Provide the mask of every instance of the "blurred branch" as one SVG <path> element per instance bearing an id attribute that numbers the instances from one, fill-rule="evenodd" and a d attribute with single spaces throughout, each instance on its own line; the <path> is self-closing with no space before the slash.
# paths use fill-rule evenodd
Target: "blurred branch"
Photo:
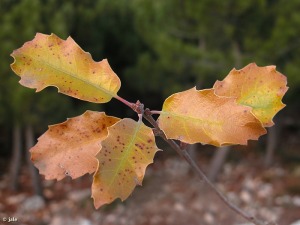
<path id="1" fill-rule="evenodd" d="M 40 196 L 43 197 L 43 189 L 39 174 L 38 170 L 34 166 L 31 160 L 31 158 L 29 150 L 27 150 L 26 153 L 26 158 L 28 165 L 31 177 L 31 181 L 33 189 L 35 194 Z M 34 145 L 34 134 L 32 125 L 27 125 L 25 128 L 25 135 L 26 145 L 26 149 L 29 149 L 33 147 Z"/>
<path id="2" fill-rule="evenodd" d="M 10 164 L 10 181 L 11 179 L 10 185 L 10 189 L 13 191 L 17 191 L 19 187 L 18 181 L 18 177 L 20 173 L 22 157 L 21 150 L 21 144 L 22 142 L 21 137 L 22 129 L 21 131 L 21 127 L 17 122 L 14 124 L 13 131 L 13 135 L 12 139 L 13 143 L 12 152 L 13 150 L 12 157 Z"/>

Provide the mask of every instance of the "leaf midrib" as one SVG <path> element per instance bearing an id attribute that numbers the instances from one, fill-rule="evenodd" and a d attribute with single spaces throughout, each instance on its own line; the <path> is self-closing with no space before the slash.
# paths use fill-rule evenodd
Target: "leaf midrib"
<path id="1" fill-rule="evenodd" d="M 168 114 L 173 116 L 178 117 L 185 120 L 188 119 L 195 120 L 199 123 L 206 123 L 213 124 L 218 126 L 222 126 L 223 123 L 221 122 L 209 120 L 202 119 L 198 117 L 194 117 L 183 114 L 176 113 L 167 111 L 161 111 L 161 114 Z"/>
<path id="2" fill-rule="evenodd" d="M 88 85 L 92 86 L 97 89 L 99 89 L 103 92 L 111 96 L 111 97 L 115 97 L 117 95 L 114 93 L 109 91 L 101 86 L 96 85 L 92 83 L 87 80 L 83 79 L 78 76 L 78 74 L 74 74 L 62 69 L 60 68 L 62 67 L 58 67 L 52 64 L 48 63 L 48 61 L 42 60 L 37 58 L 30 55 L 20 54 L 23 55 L 24 55 L 42 64 L 44 64 L 51 68 L 69 76 L 74 79 L 76 79 L 82 82 L 87 84 Z M 76 61 L 75 58 L 74 60 Z"/>
<path id="3" fill-rule="evenodd" d="M 130 150 L 133 144 L 135 139 L 136 139 L 137 133 L 142 123 L 140 120 L 137 125 L 134 131 L 134 134 L 133 134 L 129 144 L 127 146 L 125 150 L 124 151 L 123 157 L 122 157 L 118 167 L 115 171 L 115 173 L 112 179 L 111 180 L 110 185 L 109 183 L 108 188 L 109 190 L 112 184 L 113 184 L 118 173 L 120 169 L 123 164 L 124 160 L 127 160 L 128 158 L 129 153 L 130 155 Z M 131 164 L 130 165 L 131 167 Z"/>

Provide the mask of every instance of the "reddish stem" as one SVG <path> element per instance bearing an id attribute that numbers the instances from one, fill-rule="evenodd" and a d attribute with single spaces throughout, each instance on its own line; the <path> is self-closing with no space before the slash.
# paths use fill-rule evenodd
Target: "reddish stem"
<path id="1" fill-rule="evenodd" d="M 115 96 L 114 97 L 114 98 L 120 101 L 129 107 L 133 109 L 133 108 L 135 104 L 135 103 L 128 102 L 128 101 L 117 95 Z"/>

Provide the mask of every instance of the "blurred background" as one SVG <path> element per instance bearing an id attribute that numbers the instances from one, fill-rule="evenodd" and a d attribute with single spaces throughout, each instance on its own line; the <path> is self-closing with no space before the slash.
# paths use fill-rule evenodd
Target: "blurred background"
<path id="1" fill-rule="evenodd" d="M 133 112 L 116 100 L 100 105 L 83 102 L 57 93 L 56 88 L 49 88 L 38 93 L 17 84 L 19 79 L 10 68 L 12 51 L 22 46 L 24 42 L 32 40 L 37 32 L 49 34 L 54 33 L 65 40 L 69 35 L 97 61 L 107 58 L 111 66 L 121 79 L 122 85 L 119 95 L 131 102 L 139 100 L 152 110 L 160 110 L 164 99 L 175 92 L 182 91 L 195 86 L 199 89 L 210 88 L 217 79 L 222 80 L 233 67 L 239 69 L 254 61 L 260 66 L 277 65 L 277 70 L 287 76 L 289 89 L 283 100 L 287 107 L 278 113 L 275 119 L 276 126 L 270 128 L 268 134 L 256 141 L 250 141 L 248 146 L 238 146 L 220 149 L 208 146 L 195 145 L 190 147 L 189 151 L 214 182 L 235 204 L 262 219 L 289 225 L 300 220 L 300 76 L 300 0 L 255 0 L 251 1 L 217 0 L 117 0 L 77 0 L 0 0 L 0 224 L 6 224 L 2 218 L 15 217 L 18 221 L 13 224 L 50 225 L 139 224 L 223 224 L 246 224 L 245 220 L 231 211 L 195 176 L 186 163 L 158 139 L 158 146 L 165 151 L 157 153 L 155 163 L 149 166 L 142 188 L 138 187 L 129 199 L 123 203 L 116 201 L 110 205 L 95 211 L 90 195 L 91 175 L 87 175 L 74 181 L 67 179 L 57 182 L 44 180 L 31 165 L 29 158 L 28 149 L 36 143 L 36 139 L 47 130 L 47 125 L 62 122 L 87 110 L 105 111 L 108 115 L 137 118 Z"/>

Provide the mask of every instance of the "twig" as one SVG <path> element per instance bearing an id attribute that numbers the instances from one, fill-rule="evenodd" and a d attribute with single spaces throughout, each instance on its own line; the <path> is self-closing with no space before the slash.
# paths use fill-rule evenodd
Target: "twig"
<path id="1" fill-rule="evenodd" d="M 267 224 L 263 222 L 241 210 L 241 209 L 236 206 L 226 198 L 224 194 L 219 191 L 216 187 L 207 177 L 202 170 L 196 163 L 186 150 L 186 148 L 181 149 L 179 145 L 174 141 L 170 139 L 167 139 L 166 135 L 163 132 L 159 127 L 157 123 L 154 119 L 151 114 L 151 112 L 149 109 L 145 109 L 143 116 L 147 120 L 153 125 L 156 131 L 157 135 L 164 139 L 179 155 L 187 161 L 197 175 L 208 184 L 208 185 L 221 199 L 227 206 L 235 212 L 243 217 L 250 222 L 254 223 L 256 225 L 265 225 Z M 270 223 L 266 223 L 270 225 L 272 224 Z"/>
<path id="2" fill-rule="evenodd" d="M 113 97 L 129 107 L 134 110 L 133 107 L 136 105 L 133 103 L 129 102 L 121 97 L 117 95 Z"/>

